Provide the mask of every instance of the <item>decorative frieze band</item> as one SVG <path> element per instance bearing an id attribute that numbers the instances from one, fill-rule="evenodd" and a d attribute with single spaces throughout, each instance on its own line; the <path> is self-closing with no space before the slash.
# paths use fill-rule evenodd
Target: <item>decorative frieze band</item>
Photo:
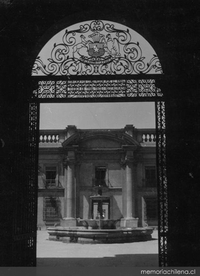
<path id="1" fill-rule="evenodd" d="M 121 98 L 126 97 L 136 98 L 153 97 L 162 97 L 163 95 L 160 88 L 157 87 L 155 79 L 132 79 L 128 80 L 124 79 L 120 79 L 116 80 L 50 80 L 38 80 L 38 88 L 33 91 L 33 95 L 35 98 L 46 99 L 52 99 L 75 98 L 110 98 L 117 97 Z"/>

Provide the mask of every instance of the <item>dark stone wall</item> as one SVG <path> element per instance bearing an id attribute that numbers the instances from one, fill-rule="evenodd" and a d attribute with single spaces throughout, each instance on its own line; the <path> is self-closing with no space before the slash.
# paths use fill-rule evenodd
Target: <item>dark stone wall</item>
<path id="1" fill-rule="evenodd" d="M 23 171 L 17 172 L 14 168 L 17 159 L 22 161 L 26 159 L 28 115 L 28 98 L 31 93 L 30 80 L 30 73 L 33 62 L 44 43 L 55 33 L 63 27 L 79 21 L 96 18 L 112 20 L 131 27 L 145 37 L 154 48 L 160 58 L 165 74 L 163 89 L 166 95 L 167 145 L 167 165 L 169 204 L 169 233 L 168 242 L 170 266 L 198 266 L 200 262 L 199 255 L 200 241 L 198 227 L 200 220 L 199 212 L 200 208 L 199 196 L 200 192 L 200 163 L 199 159 L 200 145 L 199 77 L 200 71 L 200 51 L 199 30 L 200 18 L 198 10 L 199 1 L 192 0 L 188 1 L 130 0 L 67 0 L 17 0 L 0 2 L 0 138 L 5 141 L 5 145 L 0 149 L 1 153 L 0 161 L 2 189 L 1 204 L 1 224 L 1 234 L 5 243 L 4 251 L 1 255 L 3 264 L 11 265 L 10 250 L 12 245 L 8 236 L 13 234 L 12 223 L 14 214 L 12 206 L 7 204 L 5 209 L 5 198 L 13 199 L 13 194 L 16 188 L 15 184 L 20 174 L 24 181 Z"/>

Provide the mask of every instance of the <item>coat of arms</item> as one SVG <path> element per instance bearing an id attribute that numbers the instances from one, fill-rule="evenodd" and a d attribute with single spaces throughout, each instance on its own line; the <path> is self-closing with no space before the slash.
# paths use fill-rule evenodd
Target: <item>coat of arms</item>
<path id="1" fill-rule="evenodd" d="M 101 34 L 97 32 L 95 33 L 90 35 L 89 37 L 93 39 L 93 42 L 89 42 L 89 45 L 88 54 L 93 57 L 99 57 L 104 55 L 105 51 L 105 39 L 104 35 Z"/>
<path id="2" fill-rule="evenodd" d="M 73 50 L 73 57 L 76 53 L 83 58 L 87 58 L 86 53 L 86 51 L 88 55 L 93 58 L 99 58 L 103 56 L 107 53 L 106 57 L 107 56 L 115 57 L 120 56 L 120 50 L 119 43 L 116 37 L 112 39 L 112 38 L 110 34 L 104 35 L 98 32 L 95 32 L 90 35 L 87 37 L 93 39 L 91 40 L 87 40 L 85 36 L 83 35 L 80 36 L 81 42 L 78 43 L 74 45 Z"/>

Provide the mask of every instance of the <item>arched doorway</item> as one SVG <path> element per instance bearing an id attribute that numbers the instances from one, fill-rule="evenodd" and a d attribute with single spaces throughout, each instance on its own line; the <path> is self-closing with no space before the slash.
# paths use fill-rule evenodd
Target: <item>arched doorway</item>
<path id="1" fill-rule="evenodd" d="M 157 168 L 159 213 L 159 255 L 160 265 L 163 266 L 167 264 L 167 212 L 168 208 L 167 199 L 166 156 L 165 117 L 165 102 L 163 93 L 160 88 L 159 81 L 163 74 L 160 62 L 152 46 L 140 35 L 131 29 L 123 25 L 114 22 L 98 20 L 80 22 L 62 30 L 49 40 L 40 52 L 34 63 L 32 70 L 32 79 L 33 93 L 31 98 L 29 107 L 30 123 L 29 135 L 31 160 L 30 181 L 30 187 L 37 187 L 37 163 L 39 127 L 38 121 L 39 115 L 39 107 L 40 103 L 51 102 L 117 102 L 141 102 L 150 101 L 155 103 L 156 115 Z"/>

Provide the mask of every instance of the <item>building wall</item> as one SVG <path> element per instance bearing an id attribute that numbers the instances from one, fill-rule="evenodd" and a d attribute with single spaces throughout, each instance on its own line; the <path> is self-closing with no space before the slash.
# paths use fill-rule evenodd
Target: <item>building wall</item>
<path id="1" fill-rule="evenodd" d="M 120 142 L 102 137 L 87 140 L 83 143 L 78 145 L 80 146 L 78 154 L 71 151 L 63 150 L 63 145 L 59 144 L 49 145 L 44 143 L 40 145 L 39 161 L 40 171 L 38 177 L 38 183 L 39 189 L 44 188 L 45 170 L 45 166 L 56 166 L 57 170 L 56 178 L 57 184 L 64 188 L 64 192 L 63 196 L 58 197 L 61 205 L 61 218 L 66 218 L 67 192 L 67 170 L 65 170 L 64 159 L 70 151 L 70 157 L 75 159 L 74 184 L 76 197 L 76 201 L 74 205 L 75 209 L 76 218 L 88 219 L 92 219 L 92 200 L 91 196 L 97 195 L 97 190 L 95 187 L 95 168 L 101 166 L 106 168 L 105 182 L 107 187 L 103 191 L 103 196 L 109 198 L 110 204 L 110 219 L 118 220 L 127 214 L 124 202 L 126 202 L 126 173 L 125 166 L 121 163 L 124 156 Z M 157 225 L 157 220 L 153 221 L 148 221 L 146 213 L 146 198 L 157 198 L 157 187 L 149 188 L 145 187 L 145 166 L 156 166 L 156 158 L 155 143 L 147 144 L 141 144 L 139 151 L 135 156 L 132 173 L 133 189 L 132 193 L 133 203 L 132 215 L 138 219 L 139 226 L 147 226 L 149 223 L 154 226 Z M 43 215 L 44 203 L 40 196 L 38 199 L 38 226 L 44 226 L 46 222 L 43 219 Z M 141 135 L 138 136 L 141 142 Z M 70 135 L 67 135 L 66 142 Z"/>

